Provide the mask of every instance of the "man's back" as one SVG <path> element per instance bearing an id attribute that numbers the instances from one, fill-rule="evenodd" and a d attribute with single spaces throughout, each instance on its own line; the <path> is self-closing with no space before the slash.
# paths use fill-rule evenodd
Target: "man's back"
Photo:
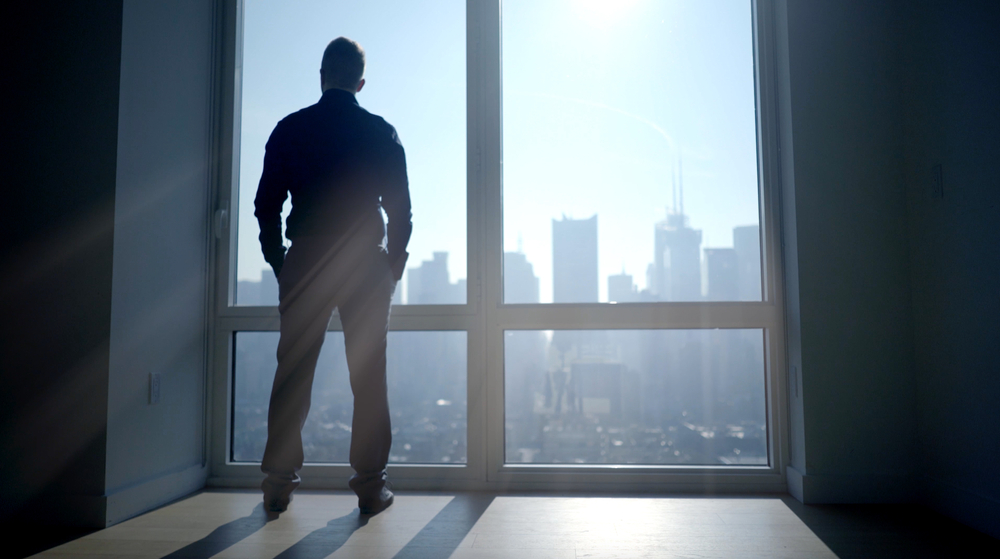
<path id="1" fill-rule="evenodd" d="M 333 242 L 345 235 L 369 235 L 378 243 L 385 233 L 379 208 L 383 206 L 389 219 L 388 249 L 394 262 L 408 241 L 410 230 L 410 205 L 403 149 L 392 126 L 359 106 L 352 93 L 338 89 L 328 89 L 318 103 L 290 115 L 277 124 L 267 144 L 263 172 L 255 203 L 257 217 L 261 226 L 261 242 L 268 263 L 283 254 L 280 215 L 281 207 L 290 192 L 292 199 L 292 209 L 287 221 L 286 235 L 290 239 L 305 236 L 329 237 Z"/>

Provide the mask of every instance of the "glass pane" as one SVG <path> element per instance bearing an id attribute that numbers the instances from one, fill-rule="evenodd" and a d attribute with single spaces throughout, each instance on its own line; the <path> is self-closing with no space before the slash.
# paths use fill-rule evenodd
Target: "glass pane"
<path id="1" fill-rule="evenodd" d="M 762 329 L 715 330 L 610 330 L 506 331 L 505 336 L 505 437 L 506 463 L 569 464 L 727 465 L 767 465 L 767 448 L 763 335 Z"/>
<path id="2" fill-rule="evenodd" d="M 240 161 L 238 261 L 236 302 L 240 305 L 277 305 L 277 286 L 272 272 L 261 255 L 253 203 L 261 173 L 265 144 L 276 123 L 287 115 L 317 102 L 321 96 L 319 70 L 323 51 L 330 40 L 342 35 L 357 40 L 366 51 L 365 87 L 356 97 L 361 107 L 383 117 L 396 128 L 406 153 L 414 225 L 408 269 L 396 292 L 394 303 L 466 303 L 466 79 L 465 0 L 432 0 L 417 2 L 398 0 L 372 0 L 364 2 L 321 0 L 288 0 L 280 2 L 251 0 L 245 1 Z M 290 207 L 287 202 L 283 213 L 286 217 Z"/>
<path id="3" fill-rule="evenodd" d="M 506 302 L 577 303 L 730 300 L 760 301 L 761 289 L 754 72 L 751 1 L 643 0 L 612 2 L 569 0 L 504 0 L 503 5 L 503 232 L 505 258 L 531 263 L 540 289 L 536 301 L 510 300 L 510 287 L 505 285 Z"/>
<path id="4" fill-rule="evenodd" d="M 465 463 L 467 459 L 466 432 L 467 421 L 466 358 L 466 332 L 396 331 L 388 333 L 387 370 L 393 439 L 389 462 L 426 463 Z M 313 388 L 311 409 L 303 430 L 304 461 L 316 463 L 348 463 L 349 457 L 353 403 L 344 349 L 344 338 L 342 332 L 328 332 L 318 363 Z M 263 455 L 267 434 L 267 408 L 276 367 L 278 332 L 238 332 L 236 338 L 233 445 L 233 461 L 259 462 Z"/>

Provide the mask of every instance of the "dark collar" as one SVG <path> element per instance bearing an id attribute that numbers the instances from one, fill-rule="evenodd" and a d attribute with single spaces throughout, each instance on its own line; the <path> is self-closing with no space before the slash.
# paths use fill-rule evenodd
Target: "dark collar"
<path id="1" fill-rule="evenodd" d="M 345 90 L 334 88 L 326 90 L 322 95 L 321 100 L 322 103 L 337 103 L 335 104 L 348 103 L 358 105 L 355 95 Z"/>

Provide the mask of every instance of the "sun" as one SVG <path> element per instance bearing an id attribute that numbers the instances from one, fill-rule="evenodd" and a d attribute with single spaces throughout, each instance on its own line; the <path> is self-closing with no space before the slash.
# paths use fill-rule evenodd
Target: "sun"
<path id="1" fill-rule="evenodd" d="M 639 0 L 571 0 L 571 2 L 578 10 L 582 18 L 595 25 L 603 26 L 611 23 L 634 6 L 639 3 Z"/>

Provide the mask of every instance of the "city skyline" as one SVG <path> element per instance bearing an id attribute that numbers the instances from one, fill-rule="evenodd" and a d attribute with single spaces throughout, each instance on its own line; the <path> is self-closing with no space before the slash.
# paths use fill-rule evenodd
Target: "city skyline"
<path id="1" fill-rule="evenodd" d="M 522 252 L 535 268 L 541 302 L 553 301 L 551 220 L 565 215 L 576 220 L 600 214 L 598 300 L 607 300 L 606 277 L 626 270 L 640 290 L 648 290 L 646 268 L 655 246 L 651 226 L 668 218 L 673 180 L 683 159 L 685 212 L 693 218 L 689 226 L 702 232 L 703 247 L 729 247 L 733 226 L 759 223 L 756 120 L 751 1 L 719 3 L 665 0 L 604 4 L 552 0 L 544 2 L 508 0 L 502 6 L 502 123 L 503 253 Z M 406 150 L 415 228 L 409 248 L 411 269 L 434 259 L 434 252 L 446 252 L 450 284 L 467 278 L 467 166 L 473 134 L 496 132 L 467 127 L 467 80 L 465 3 L 459 0 L 413 3 L 298 0 L 279 4 L 248 0 L 245 7 L 240 136 L 240 199 L 233 213 L 237 226 L 236 280 L 258 280 L 263 267 L 252 205 L 267 137 L 281 117 L 316 102 L 319 96 L 318 65 L 322 48 L 338 34 L 357 39 L 368 52 L 365 89 L 357 95 L 360 105 L 394 124 Z"/>
<path id="2" fill-rule="evenodd" d="M 599 299 L 596 294 L 600 279 L 597 263 L 601 258 L 596 240 L 598 232 L 598 215 L 579 220 L 563 217 L 552 222 L 552 237 L 560 236 L 560 242 L 553 241 L 552 269 L 562 271 L 552 277 L 552 293 L 560 294 L 555 303 L 614 303 L 716 301 L 761 301 L 760 231 L 758 225 L 740 225 L 733 228 L 731 246 L 701 247 L 701 231 L 690 228 L 688 216 L 678 211 L 668 211 L 667 219 L 655 224 L 653 234 L 658 248 L 646 268 L 647 285 L 658 286 L 658 290 L 640 287 L 626 270 L 604 276 L 607 297 Z M 464 277 L 453 281 L 448 265 L 449 253 L 435 250 L 430 259 L 408 267 L 394 294 L 393 304 L 463 304 L 467 294 L 467 282 Z M 544 303 L 540 296 L 541 279 L 534 272 L 537 263 L 531 262 L 522 251 L 504 252 L 504 302 L 508 304 Z M 241 305 L 277 305 L 277 283 L 269 268 L 261 269 L 260 280 L 239 280 L 237 288 Z"/>

